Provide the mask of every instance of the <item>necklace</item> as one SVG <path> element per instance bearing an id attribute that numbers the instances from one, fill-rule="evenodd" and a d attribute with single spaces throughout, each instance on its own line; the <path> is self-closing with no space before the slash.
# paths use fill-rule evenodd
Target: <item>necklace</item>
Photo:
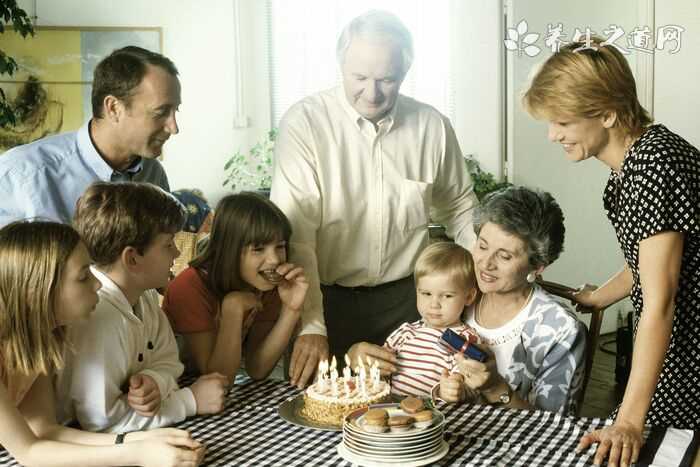
<path id="1" fill-rule="evenodd" d="M 478 324 L 483 326 L 483 322 L 481 314 L 482 307 L 482 303 L 487 295 L 485 293 L 479 300 L 476 305 L 475 314 L 475 318 Z M 527 305 L 531 299 L 534 293 L 535 287 L 531 286 L 528 294 L 522 306 L 518 308 L 519 311 L 523 309 Z"/>

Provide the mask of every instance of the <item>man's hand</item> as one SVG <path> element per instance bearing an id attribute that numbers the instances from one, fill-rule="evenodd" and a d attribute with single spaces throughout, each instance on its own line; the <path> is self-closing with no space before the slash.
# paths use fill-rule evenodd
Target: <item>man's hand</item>
<path id="1" fill-rule="evenodd" d="M 444 369 L 441 376 L 439 388 L 439 397 L 446 402 L 453 403 L 463 401 L 466 395 L 463 376 L 459 373 L 455 373 L 449 374 L 447 370 Z"/>
<path id="2" fill-rule="evenodd" d="M 315 334 L 307 334 L 297 337 L 294 344 L 289 371 L 290 383 L 302 389 L 310 382 L 317 369 L 319 361 L 324 359 L 328 359 L 328 340 L 326 336 Z"/>
<path id="3" fill-rule="evenodd" d="M 366 342 L 355 343 L 349 350 L 348 354 L 353 369 L 358 366 L 358 360 L 361 360 L 363 365 L 368 366 L 367 358 L 376 362 L 382 376 L 387 376 L 397 371 L 396 365 L 397 361 L 395 353 L 391 350 L 387 348 Z"/>
<path id="4" fill-rule="evenodd" d="M 129 382 L 129 391 L 127 397 L 128 405 L 138 414 L 145 417 L 152 417 L 156 415 L 160 409 L 161 399 L 160 391 L 156 383 L 153 378 L 145 374 L 138 373 L 131 376 Z"/>
<path id="5" fill-rule="evenodd" d="M 225 397 L 228 391 L 229 379 L 225 376 L 218 373 L 211 373 L 202 376 L 195 381 L 190 387 L 195 399 L 197 407 L 197 414 L 213 414 L 221 412 L 224 407 Z"/>

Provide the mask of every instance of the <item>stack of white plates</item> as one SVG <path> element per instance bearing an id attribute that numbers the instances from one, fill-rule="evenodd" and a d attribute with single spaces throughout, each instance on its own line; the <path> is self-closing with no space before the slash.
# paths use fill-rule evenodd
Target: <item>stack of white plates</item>
<path id="1" fill-rule="evenodd" d="M 362 408 L 349 413 L 345 419 L 343 427 L 343 440 L 338 446 L 338 452 L 341 457 L 353 463 L 368 467 L 389 465 L 416 466 L 428 464 L 436 461 L 443 457 L 448 451 L 448 445 L 443 441 L 444 417 L 438 410 L 432 410 L 433 418 L 430 426 L 423 428 L 413 428 L 403 432 L 395 432 L 373 433 L 363 430 L 363 418 L 368 408 Z M 378 404 L 371 407 L 387 409 L 390 416 L 407 415 L 397 404 Z"/>

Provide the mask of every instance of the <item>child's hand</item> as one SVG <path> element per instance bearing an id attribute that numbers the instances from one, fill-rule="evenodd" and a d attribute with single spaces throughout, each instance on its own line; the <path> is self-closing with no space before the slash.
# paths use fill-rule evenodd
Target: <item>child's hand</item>
<path id="1" fill-rule="evenodd" d="M 278 286 L 278 292 L 284 309 L 296 312 L 301 311 L 309 285 L 304 273 L 303 268 L 290 263 L 285 263 L 276 267 L 276 272 L 283 276 L 283 279 Z"/>
<path id="2" fill-rule="evenodd" d="M 455 359 L 459 373 L 464 377 L 464 382 L 467 387 L 473 390 L 482 391 L 495 386 L 504 380 L 497 371 L 495 356 L 486 346 L 479 346 L 479 348 L 487 353 L 487 360 L 483 363 L 469 358 L 465 358 L 462 354 L 456 354 Z"/>
<path id="3" fill-rule="evenodd" d="M 358 366 L 358 361 L 361 360 L 364 366 L 368 367 L 367 358 L 376 362 L 382 377 L 388 376 L 397 371 L 396 365 L 398 361 L 395 354 L 391 349 L 366 342 L 361 342 L 353 345 L 347 352 L 349 358 L 353 369 Z"/>
<path id="4" fill-rule="evenodd" d="M 228 391 L 229 379 L 225 376 L 218 373 L 212 373 L 201 376 L 189 387 L 195 398 L 197 408 L 197 414 L 212 414 L 221 412 L 224 407 L 225 397 Z"/>
<path id="5" fill-rule="evenodd" d="M 443 400 L 451 403 L 463 401 L 465 397 L 464 377 L 459 373 L 455 373 L 449 374 L 447 370 L 443 369 L 440 381 L 439 392 L 439 397 Z"/>
<path id="6" fill-rule="evenodd" d="M 145 417 L 152 417 L 156 415 L 160 409 L 161 399 L 160 391 L 154 379 L 146 374 L 138 373 L 131 376 L 129 382 L 129 390 L 127 400 L 130 407 L 138 414 Z"/>

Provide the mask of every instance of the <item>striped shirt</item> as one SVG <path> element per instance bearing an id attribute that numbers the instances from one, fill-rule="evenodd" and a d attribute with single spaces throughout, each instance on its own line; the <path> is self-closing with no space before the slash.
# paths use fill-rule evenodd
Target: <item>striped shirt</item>
<path id="1" fill-rule="evenodd" d="M 425 396 L 429 397 L 433 386 L 439 382 L 444 368 L 451 373 L 455 368 L 454 354 L 439 342 L 443 331 L 427 327 L 423 320 L 410 323 L 404 323 L 389 336 L 384 345 L 395 352 L 398 360 L 396 372 L 392 375 L 391 384 L 391 392 L 398 395 Z M 469 327 L 464 324 L 450 328 L 460 335 L 466 334 Z"/>

